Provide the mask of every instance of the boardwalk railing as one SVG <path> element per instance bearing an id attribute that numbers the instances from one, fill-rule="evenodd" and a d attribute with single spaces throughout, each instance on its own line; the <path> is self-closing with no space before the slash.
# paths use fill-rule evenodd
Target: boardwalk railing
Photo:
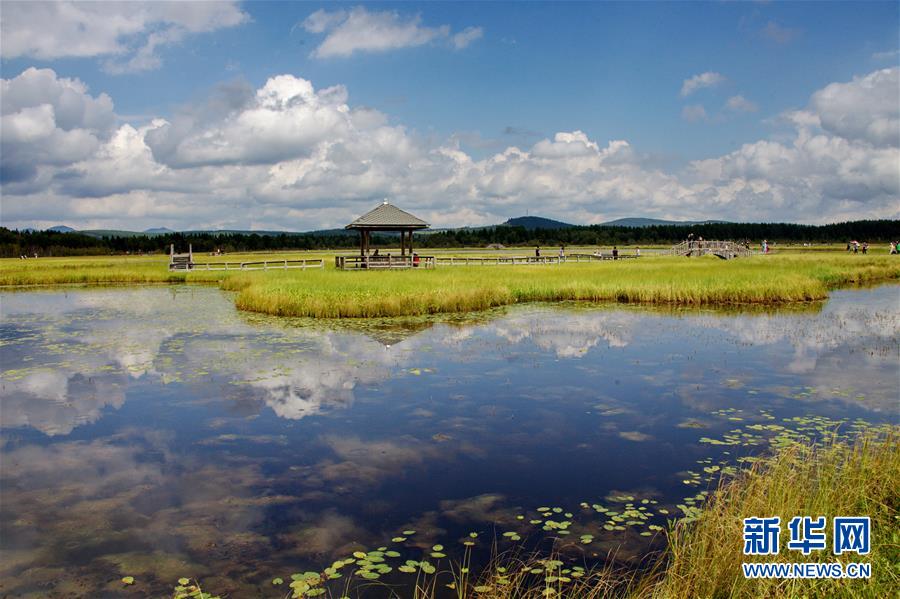
<path id="1" fill-rule="evenodd" d="M 730 259 L 740 257 L 748 257 L 753 255 L 753 251 L 746 246 L 742 244 L 730 241 L 708 240 L 692 240 L 682 242 L 672 247 L 667 253 L 671 255 L 682 256 L 691 256 L 714 255 L 723 259 Z"/>
<path id="2" fill-rule="evenodd" d="M 272 270 L 303 269 L 324 268 L 324 259 L 304 259 L 286 260 L 268 260 L 248 262 L 229 262 L 191 263 L 187 265 L 187 270 L 222 271 L 237 270 Z M 184 269 L 186 268 L 173 268 L 170 264 L 170 270 Z"/>
<path id="3" fill-rule="evenodd" d="M 622 254 L 615 258 L 612 254 L 601 254 L 569 254 L 561 258 L 557 255 L 543 256 L 517 256 L 503 255 L 491 257 L 466 257 L 440 256 L 436 258 L 438 265 L 460 266 L 473 265 L 518 265 L 557 264 L 568 262 L 589 262 L 593 261 L 632 258 L 639 257 L 632 254 Z"/>
<path id="4" fill-rule="evenodd" d="M 431 269 L 435 267 L 435 256 L 429 256 L 370 256 L 348 255 L 339 255 L 335 257 L 335 268 L 342 270 L 356 270 L 399 269 L 420 268 Z"/>
<path id="5" fill-rule="evenodd" d="M 499 255 L 491 257 L 468 257 L 440 256 L 436 258 L 437 264 L 453 266 L 480 265 L 490 266 L 493 265 L 515 265 L 538 264 L 559 264 L 560 260 L 557 256 L 521 256 Z"/>

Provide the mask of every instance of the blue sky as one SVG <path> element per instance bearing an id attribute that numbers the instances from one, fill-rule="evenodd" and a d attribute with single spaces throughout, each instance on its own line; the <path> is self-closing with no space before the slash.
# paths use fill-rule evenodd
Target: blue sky
<path id="1" fill-rule="evenodd" d="M 92 16 L 57 4 L 3 2 L 1 11 L 5 118 L 14 133 L 33 125 L 37 106 L 56 105 L 56 135 L 85 132 L 83 150 L 60 155 L 58 137 L 51 152 L 35 134 L 4 135 L 4 225 L 145 226 L 219 226 L 309 228 L 339 224 L 384 196 L 424 212 L 436 225 L 481 224 L 529 212 L 585 223 L 623 216 L 818 221 L 898 215 L 897 132 L 898 3 L 230 3 L 160 7 L 124 14 L 128 28 L 114 28 L 116 5 Z M 259 118 L 258 92 L 280 76 L 310 83 L 316 92 L 338 85 L 346 92 L 328 111 L 265 110 L 266 118 L 287 118 L 282 128 L 297 126 L 300 142 L 275 141 L 256 153 L 235 130 L 237 120 Z M 75 80 L 89 105 L 105 93 L 112 104 L 110 122 L 60 126 L 54 90 Z M 130 175 L 95 187 L 111 157 L 134 156 L 143 149 L 151 157 Z M 36 87 L 22 75 L 32 68 L 50 70 L 54 81 L 41 77 L 47 97 L 22 97 L 16 90 Z M 216 158 L 187 156 L 205 140 L 231 146 Z M 852 165 L 841 180 L 823 181 L 836 164 Z M 335 121 L 350 114 L 377 114 L 377 122 Z M 196 211 L 171 213 L 180 196 L 196 204 Z M 231 108 L 215 112 L 210 103 L 223 101 Z M 521 151 L 514 161 L 504 157 L 510 147 Z M 431 186 L 416 173 L 432 172 Z"/>

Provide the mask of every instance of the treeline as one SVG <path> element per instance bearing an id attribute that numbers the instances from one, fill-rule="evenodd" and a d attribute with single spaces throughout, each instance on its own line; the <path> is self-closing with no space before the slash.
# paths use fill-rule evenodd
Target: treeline
<path id="1" fill-rule="evenodd" d="M 764 239 L 780 243 L 844 243 L 854 240 L 876 243 L 900 240 L 900 220 L 863 220 L 818 226 L 783 223 L 713 223 L 688 226 L 669 225 L 642 227 L 581 226 L 562 229 L 525 229 L 521 227 L 495 227 L 483 229 L 461 229 L 438 232 L 422 237 L 416 242 L 421 247 L 455 247 L 480 246 L 495 243 L 511 246 L 520 245 L 626 245 L 638 244 L 651 245 L 676 243 L 685 240 L 689 234 L 706 239 L 745 241 L 756 244 Z"/>
<path id="2" fill-rule="evenodd" d="M 493 244 L 508 246 L 535 245 L 579 245 L 590 246 L 675 244 L 691 234 L 696 238 L 744 241 L 757 245 L 763 239 L 779 243 L 845 243 L 852 240 L 861 242 L 878 243 L 900 240 L 900 220 L 863 220 L 818 226 L 781 223 L 715 223 L 687 226 L 666 225 L 637 228 L 629 227 L 583 226 L 560 229 L 526 229 L 522 227 L 498 226 L 473 229 L 459 229 L 416 234 L 414 245 L 421 248 L 482 247 Z M 167 253 L 170 244 L 175 244 L 177 251 L 185 251 L 189 243 L 197 253 L 219 251 L 227 253 L 253 251 L 346 249 L 358 247 L 357 234 L 287 233 L 279 234 L 223 233 L 175 233 L 155 235 L 109 236 L 98 237 L 75 232 L 31 231 L 17 231 L 0 227 L 0 257 L 95 255 L 114 254 Z M 397 235 L 377 234 L 372 237 L 372 247 L 389 247 L 397 244 Z"/>

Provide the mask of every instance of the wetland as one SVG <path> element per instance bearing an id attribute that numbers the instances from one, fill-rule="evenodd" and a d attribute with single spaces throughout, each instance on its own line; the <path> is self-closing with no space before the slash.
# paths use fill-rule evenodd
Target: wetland
<path id="1" fill-rule="evenodd" d="M 178 286 L 51 289 L 1 292 L 0 529 L 0 594 L 15 596 L 165 596 L 179 577 L 203 580 L 205 589 L 231 596 L 283 596 L 291 573 L 321 570 L 343 559 L 364 560 L 362 596 L 384 596 L 387 588 L 403 588 L 407 569 L 425 576 L 467 556 L 474 570 L 501 550 L 557 552 L 579 569 L 611 562 L 633 568 L 664 545 L 664 531 L 674 520 L 694 517 L 722 473 L 732 473 L 786 441 L 894 427 L 899 425 L 897 381 L 900 370 L 900 288 L 895 285 L 832 292 L 828 300 L 794 307 L 661 308 L 573 303 L 515 305 L 464 315 L 333 321 L 269 316 L 237 311 L 232 293 L 212 287 Z"/>

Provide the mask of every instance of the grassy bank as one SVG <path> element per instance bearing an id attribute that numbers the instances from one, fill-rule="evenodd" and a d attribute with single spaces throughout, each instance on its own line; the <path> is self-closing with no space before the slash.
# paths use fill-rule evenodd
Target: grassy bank
<path id="1" fill-rule="evenodd" d="M 773 458 L 759 463 L 746 474 L 719 489 L 696 521 L 679 523 L 669 536 L 670 561 L 663 577 L 654 588 L 653 597 L 669 599 L 700 597 L 886 597 L 893 596 L 900 585 L 900 439 L 895 433 L 883 437 L 865 437 L 853 444 L 833 443 L 821 449 L 799 444 L 782 449 Z M 872 564 L 872 577 L 868 580 L 802 580 L 744 579 L 740 563 L 749 561 L 768 562 L 868 562 Z M 831 552 L 831 523 L 834 516 L 870 516 L 872 520 L 872 549 L 869 555 L 844 554 L 835 557 Z M 747 557 L 742 554 L 742 518 L 780 515 L 782 523 L 781 554 L 772 556 Z M 829 549 L 813 552 L 808 556 L 784 548 L 788 537 L 787 522 L 797 515 L 827 516 Z"/>
<path id="2" fill-rule="evenodd" d="M 216 272 L 170 272 L 167 267 L 168 257 L 156 256 L 143 257 L 139 256 L 132 257 L 119 256 L 109 257 L 47 258 L 27 260 L 8 259 L 0 260 L 0 286 L 70 285 L 115 284 L 180 283 L 189 282 L 215 282 L 223 278 Z"/>
<path id="3" fill-rule="evenodd" d="M 224 289 L 236 291 L 236 305 L 243 310 L 275 315 L 321 318 L 393 317 L 475 311 L 522 302 L 599 301 L 676 305 L 781 304 L 825 299 L 830 289 L 860 283 L 900 279 L 900 259 L 886 255 L 849 255 L 835 252 L 763 256 L 727 261 L 711 258 L 644 257 L 636 260 L 537 266 L 499 266 L 443 267 L 433 270 L 342 272 L 333 269 L 333 255 L 311 253 L 228 255 L 230 263 L 267 259 L 324 258 L 328 268 L 309 270 L 234 272 L 212 271 L 168 272 L 166 256 L 0 260 L 0 286 L 178 283 L 219 283 Z M 198 261 L 221 262 L 225 257 L 196 257 Z"/>
<path id="4" fill-rule="evenodd" d="M 725 304 L 768 304 L 822 300 L 832 288 L 864 282 L 900 279 L 900 260 L 884 257 L 800 255 L 758 257 L 728 261 L 709 258 L 696 259 L 661 257 L 615 262 L 565 264 L 561 266 L 444 267 L 432 271 L 271 273 L 264 278 L 244 273 L 223 281 L 224 288 L 238 291 L 236 302 L 239 309 L 276 315 L 327 318 L 393 316 L 472 311 L 523 302 L 572 300 L 685 305 Z"/>
<path id="5" fill-rule="evenodd" d="M 760 598 L 877 598 L 894 596 L 900 585 L 900 439 L 895 432 L 884 435 L 866 435 L 854 443 L 832 442 L 820 448 L 804 444 L 791 445 L 755 464 L 753 468 L 719 487 L 696 519 L 679 521 L 669 532 L 667 552 L 656 568 L 642 575 L 603 570 L 559 584 L 560 573 L 540 581 L 528 572 L 536 565 L 546 568 L 546 562 L 496 562 L 475 583 L 483 592 L 466 591 L 459 596 L 498 599 L 557 597 L 576 598 L 619 597 L 629 599 Z M 870 562 L 873 576 L 869 579 L 815 580 L 744 579 L 741 562 L 751 562 Z M 847 515 L 871 517 L 872 545 L 870 555 L 843 554 L 835 557 L 830 550 L 832 518 Z M 781 552 L 777 555 L 748 557 L 743 555 L 743 517 L 781 516 Z M 826 516 L 828 549 L 806 555 L 786 548 L 789 520 L 797 515 Z"/>

